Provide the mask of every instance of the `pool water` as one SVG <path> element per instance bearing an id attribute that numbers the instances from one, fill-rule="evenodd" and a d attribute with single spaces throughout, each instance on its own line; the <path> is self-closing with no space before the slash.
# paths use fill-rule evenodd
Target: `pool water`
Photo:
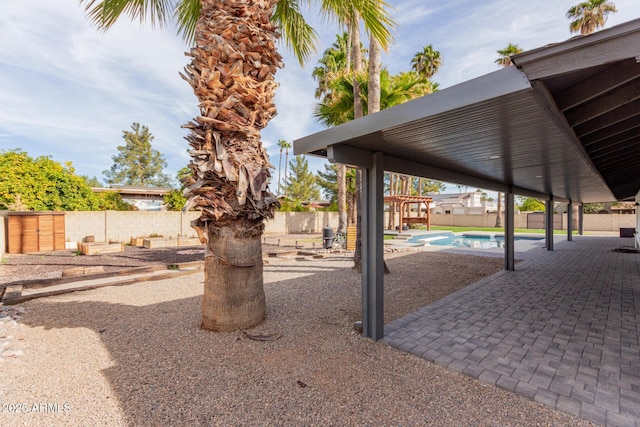
<path id="1" fill-rule="evenodd" d="M 465 235 L 455 235 L 451 233 L 445 234 L 434 234 L 413 236 L 408 242 L 413 243 L 423 243 L 427 245 L 465 247 L 477 249 L 504 248 L 504 236 Z M 515 237 L 514 240 L 530 240 L 534 241 L 543 240 L 542 238 L 534 237 Z"/>

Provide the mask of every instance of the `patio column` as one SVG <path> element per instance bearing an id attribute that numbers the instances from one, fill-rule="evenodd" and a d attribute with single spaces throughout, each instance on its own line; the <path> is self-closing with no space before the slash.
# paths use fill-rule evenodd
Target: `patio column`
<path id="1" fill-rule="evenodd" d="M 383 206 L 384 202 L 383 189 L 383 183 L 384 161 L 382 152 L 371 153 L 371 163 L 370 167 L 363 169 L 362 190 L 362 258 L 361 262 L 362 268 L 362 316 L 363 336 L 378 340 L 384 336 L 383 295 L 384 284 L 383 257 Z"/>
<path id="2" fill-rule="evenodd" d="M 578 234 L 583 236 L 584 232 L 584 204 L 580 204 L 579 208 L 578 209 Z"/>
<path id="3" fill-rule="evenodd" d="M 546 200 L 545 219 L 545 241 L 547 250 L 552 251 L 554 250 L 553 245 L 553 221 L 554 217 L 553 212 L 553 199 L 551 196 L 550 200 Z"/>
<path id="4" fill-rule="evenodd" d="M 572 241 L 573 216 L 573 204 L 572 200 L 569 200 L 569 202 L 567 206 L 568 213 L 567 214 L 567 226 L 568 230 L 567 239 L 568 241 Z"/>
<path id="5" fill-rule="evenodd" d="M 514 206 L 514 193 L 511 191 L 505 194 L 505 219 L 504 223 L 505 245 L 505 270 L 512 271 L 515 269 L 514 240 L 514 215 L 515 211 Z"/>

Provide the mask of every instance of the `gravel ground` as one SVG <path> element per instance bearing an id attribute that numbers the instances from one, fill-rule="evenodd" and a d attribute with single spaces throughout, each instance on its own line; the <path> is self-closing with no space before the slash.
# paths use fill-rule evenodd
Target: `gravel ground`
<path id="1" fill-rule="evenodd" d="M 350 269 L 351 261 L 343 256 L 328 256 L 321 260 L 272 258 L 264 270 L 268 310 L 266 322 L 249 332 L 256 334 L 281 333 L 276 341 L 261 342 L 248 339 L 244 332 L 214 333 L 199 328 L 203 273 L 176 279 L 99 289 L 30 301 L 10 309 L 15 321 L 10 326 L 9 349 L 23 354 L 2 359 L 0 383 L 0 425 L 131 426 L 185 425 L 398 426 L 586 426 L 591 424 L 394 349 L 388 345 L 362 338 L 352 325 L 360 316 L 360 276 Z M 392 273 L 385 278 L 386 321 L 394 319 L 501 269 L 504 260 L 438 252 L 410 252 L 386 256 Z"/>

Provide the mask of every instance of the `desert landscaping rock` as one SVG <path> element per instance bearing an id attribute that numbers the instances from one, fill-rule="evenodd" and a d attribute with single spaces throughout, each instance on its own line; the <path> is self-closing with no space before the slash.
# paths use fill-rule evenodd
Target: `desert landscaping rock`
<path id="1" fill-rule="evenodd" d="M 2 414 L 2 425 L 129 426 L 174 425 L 212 426 L 387 425 L 420 426 L 589 426 L 588 422 L 546 408 L 540 404 L 396 350 L 383 343 L 364 339 L 352 326 L 360 317 L 360 276 L 351 269 L 349 254 L 328 254 L 324 259 L 282 259 L 263 268 L 268 309 L 266 322 L 246 332 L 254 336 L 280 335 L 273 341 L 254 341 L 241 332 L 216 333 L 200 329 L 200 308 L 203 283 L 202 273 L 174 279 L 105 288 L 39 299 L 12 306 L 10 316 L 20 316 L 18 309 L 26 310 L 12 333 L 18 337 L 8 350 L 24 352 L 20 357 L 1 358 L 5 374 L 0 384 L 0 400 L 14 402 L 67 404 L 68 411 L 24 414 Z M 501 269 L 504 260 L 442 253 L 406 252 L 386 256 L 391 273 L 385 277 L 385 316 L 388 322 Z"/>

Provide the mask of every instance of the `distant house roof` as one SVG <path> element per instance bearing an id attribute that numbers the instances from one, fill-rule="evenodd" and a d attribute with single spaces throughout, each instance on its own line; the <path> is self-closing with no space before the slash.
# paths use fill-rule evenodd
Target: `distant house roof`
<path id="1" fill-rule="evenodd" d="M 111 187 L 91 187 L 92 191 L 98 193 L 119 193 L 123 195 L 144 197 L 153 196 L 161 197 L 169 193 L 172 189 L 165 188 L 134 186 L 114 185 L 109 186 Z"/>

